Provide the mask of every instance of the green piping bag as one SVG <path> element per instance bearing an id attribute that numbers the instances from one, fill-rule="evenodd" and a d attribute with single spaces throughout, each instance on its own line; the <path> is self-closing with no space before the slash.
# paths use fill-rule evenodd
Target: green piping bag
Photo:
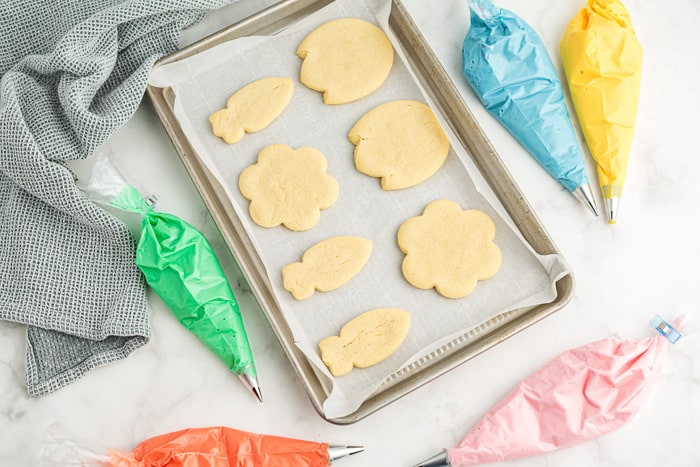
<path id="1" fill-rule="evenodd" d="M 157 198 L 153 195 L 143 198 L 133 186 L 127 184 L 105 156 L 99 156 L 88 189 L 91 193 L 91 199 L 107 203 L 116 208 L 141 215 L 141 236 L 136 249 L 136 263 L 145 276 L 147 282 L 174 314 L 183 326 L 194 334 L 236 374 L 262 403 L 262 398 L 251 350 L 237 301 L 209 242 L 196 228 L 174 215 L 153 211 Z"/>

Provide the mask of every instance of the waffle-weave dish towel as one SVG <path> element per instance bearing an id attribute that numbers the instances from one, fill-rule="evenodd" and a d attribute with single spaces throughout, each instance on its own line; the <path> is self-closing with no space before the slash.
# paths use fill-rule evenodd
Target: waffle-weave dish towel
<path id="1" fill-rule="evenodd" d="M 201 19 L 206 11 L 230 2 L 225 0 L 38 0 L 0 2 L 0 212 L 0 319 L 27 324 L 26 382 L 29 395 L 40 396 L 63 387 L 95 367 L 122 359 L 148 342 L 150 331 L 143 280 L 134 263 L 134 241 L 125 225 L 88 201 L 77 188 L 71 171 L 62 164 L 64 160 L 86 158 L 135 112 L 143 96 L 150 68 L 157 59 L 176 50 L 179 31 Z"/>

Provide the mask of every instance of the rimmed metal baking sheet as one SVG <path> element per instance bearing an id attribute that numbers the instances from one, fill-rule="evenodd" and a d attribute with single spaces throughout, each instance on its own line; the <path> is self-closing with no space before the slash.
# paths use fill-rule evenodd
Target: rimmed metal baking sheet
<path id="1" fill-rule="evenodd" d="M 395 373 L 367 400 L 352 414 L 339 418 L 326 419 L 321 408 L 330 390 L 295 345 L 291 332 L 273 297 L 270 284 L 261 261 L 222 188 L 191 147 L 172 111 L 173 95 L 171 89 L 149 86 L 147 92 L 182 161 L 232 252 L 317 412 L 328 421 L 340 424 L 354 423 L 531 325 L 564 306 L 574 293 L 574 279 L 570 273 L 556 283 L 557 296 L 554 301 L 512 313 L 515 318 L 502 320 L 502 324 L 493 327 L 473 330 L 448 345 Z M 400 0 L 393 0 L 388 24 L 409 60 L 410 66 L 446 121 L 470 156 L 519 231 L 536 252 L 545 255 L 559 252 L 514 181 L 404 7 Z M 244 20 L 223 29 L 161 60 L 157 66 L 183 59 L 226 41 L 250 35 L 273 34 L 329 4 L 332 0 L 286 0 Z"/>

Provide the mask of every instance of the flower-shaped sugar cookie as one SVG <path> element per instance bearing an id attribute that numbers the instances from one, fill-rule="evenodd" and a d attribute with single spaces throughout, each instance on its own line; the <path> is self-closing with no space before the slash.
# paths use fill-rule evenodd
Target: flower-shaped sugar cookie
<path id="1" fill-rule="evenodd" d="M 496 232 L 494 223 L 488 215 L 478 210 L 462 210 L 458 204 L 449 200 L 439 200 L 429 203 L 421 216 L 410 218 L 401 225 L 398 234 L 398 245 L 406 255 L 401 269 L 407 281 L 417 288 L 424 289 L 434 288 L 442 295 L 448 298 L 463 298 L 474 290 L 478 281 L 493 277 L 500 268 L 502 258 L 500 249 L 493 242 Z"/>
<path id="2" fill-rule="evenodd" d="M 322 153 L 313 147 L 302 147 L 295 150 L 283 144 L 274 144 L 263 148 L 259 154 L 257 163 L 244 169 L 239 178 L 239 188 L 244 197 L 251 201 L 249 211 L 254 222 L 260 226 L 270 228 L 283 224 L 291 230 L 298 231 L 308 230 L 316 224 L 320 217 L 320 210 L 330 207 L 337 199 L 339 192 L 338 184 L 334 178 L 326 173 L 327 162 Z"/>

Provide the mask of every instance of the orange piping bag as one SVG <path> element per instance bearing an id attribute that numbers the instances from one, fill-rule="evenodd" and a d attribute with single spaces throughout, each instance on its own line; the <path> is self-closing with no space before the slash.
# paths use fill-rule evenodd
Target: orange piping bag
<path id="1" fill-rule="evenodd" d="M 113 452 L 106 463 L 106 467 L 326 467 L 335 460 L 362 451 L 362 446 L 329 446 L 329 444 L 267 435 L 256 434 L 220 426 L 204 428 L 191 428 L 150 438 L 142 442 L 131 453 Z"/>
<path id="2" fill-rule="evenodd" d="M 587 6 L 571 20 L 560 43 L 561 56 L 575 110 L 588 146 L 598 166 L 599 180 L 610 224 L 615 224 L 626 175 L 635 128 L 640 91 L 643 50 L 637 38 L 628 12 L 619 0 L 588 0 Z"/>
<path id="3" fill-rule="evenodd" d="M 449 448 L 415 467 L 464 467 L 499 461 L 506 461 L 548 452 L 597 438 L 625 424 L 641 409 L 658 379 L 668 344 L 679 340 L 683 317 L 669 324 L 657 316 L 650 323 L 660 334 L 639 340 L 624 340 L 608 338 L 566 351 L 517 386 L 468 432 L 456 448 Z"/>

